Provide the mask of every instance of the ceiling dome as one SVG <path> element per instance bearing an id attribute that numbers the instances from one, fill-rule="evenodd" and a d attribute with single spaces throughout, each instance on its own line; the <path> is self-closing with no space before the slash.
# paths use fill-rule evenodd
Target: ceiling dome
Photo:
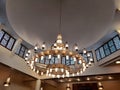
<path id="1" fill-rule="evenodd" d="M 62 15 L 61 30 L 64 41 L 66 41 L 73 45 L 75 43 L 77 43 L 80 48 L 88 47 L 89 46 L 93 44 L 106 34 L 108 32 L 112 30 L 111 25 L 112 25 L 112 21 L 114 14 L 114 5 L 113 0 L 66 0 L 62 0 Z M 37 43 L 43 44 L 41 43 L 45 41 L 49 45 L 54 42 L 59 32 L 59 23 L 60 23 L 59 19 L 60 11 L 59 12 L 60 4 L 60 0 L 7 0 L 6 7 L 8 19 L 13 28 L 18 35 L 26 41 L 34 45 Z"/>

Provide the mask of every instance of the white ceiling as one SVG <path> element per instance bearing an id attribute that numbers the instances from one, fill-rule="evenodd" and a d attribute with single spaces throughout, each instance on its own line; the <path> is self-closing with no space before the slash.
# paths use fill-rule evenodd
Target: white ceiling
<path id="1" fill-rule="evenodd" d="M 80 48 L 87 47 L 93 44 L 109 32 L 109 31 L 113 30 L 112 27 L 112 21 L 114 16 L 114 12 L 115 6 L 113 0 L 62 0 L 62 21 L 61 30 L 63 37 L 64 41 L 68 41 L 68 43 L 72 45 L 77 42 Z M 28 42 L 34 45 L 37 43 L 43 44 L 42 43 L 44 40 L 47 44 L 51 44 L 51 42 L 53 43 L 56 39 L 56 37 L 59 32 L 59 16 L 60 0 L 7 0 L 6 6 L 7 8 L 7 14 L 9 21 L 13 28 L 19 36 Z"/>

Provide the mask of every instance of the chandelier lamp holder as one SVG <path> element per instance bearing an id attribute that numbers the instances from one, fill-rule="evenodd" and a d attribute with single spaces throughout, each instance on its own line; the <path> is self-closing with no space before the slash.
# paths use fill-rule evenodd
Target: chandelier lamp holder
<path id="1" fill-rule="evenodd" d="M 74 46 L 74 50 L 69 49 L 69 47 L 68 42 L 63 43 L 62 36 L 61 34 L 58 34 L 57 39 L 54 44 L 51 45 L 50 48 L 47 49 L 44 41 L 40 49 L 38 46 L 38 44 L 35 45 L 34 49 L 30 49 L 26 54 L 25 59 L 27 63 L 33 71 L 37 71 L 35 72 L 40 73 L 41 71 L 41 75 L 47 74 L 45 75 L 47 76 L 60 78 L 61 77 L 65 78 L 63 77 L 68 77 L 72 75 L 72 76 L 79 75 L 79 74 L 84 72 L 88 66 L 92 65 L 90 60 L 89 63 L 87 63 L 82 55 L 83 54 L 88 55 L 86 56 L 90 57 L 90 54 L 86 52 L 88 51 L 85 49 L 83 49 L 83 53 L 81 54 L 79 53 L 79 49 L 76 43 Z M 53 58 L 56 58 L 56 61 L 54 63 L 50 64 L 51 63 L 47 64 L 41 64 L 46 66 L 44 70 L 42 70 L 38 67 L 35 65 L 38 63 L 40 63 L 40 61 L 44 61 L 48 60 L 50 63 L 50 60 L 53 60 Z M 75 64 L 75 65 L 71 67 L 70 65 L 67 65 L 61 62 L 63 61 L 64 59 L 66 63 L 66 60 L 73 60 Z M 76 67 L 77 64 L 77 69 Z"/>

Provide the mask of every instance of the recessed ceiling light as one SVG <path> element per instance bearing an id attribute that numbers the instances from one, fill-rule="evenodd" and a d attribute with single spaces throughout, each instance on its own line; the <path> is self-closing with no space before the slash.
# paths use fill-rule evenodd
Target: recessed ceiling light
<path id="1" fill-rule="evenodd" d="M 88 82 L 90 79 L 88 76 L 87 78 Z"/>
<path id="2" fill-rule="evenodd" d="M 108 75 L 108 79 L 113 79 L 113 77 L 109 76 Z"/>
<path id="3" fill-rule="evenodd" d="M 80 81 L 80 78 L 78 78 L 77 81 Z"/>
<path id="4" fill-rule="evenodd" d="M 103 78 L 103 76 L 96 76 L 95 79 L 100 80 L 104 79 Z"/>
<path id="5" fill-rule="evenodd" d="M 69 79 L 68 82 L 69 80 L 69 82 L 73 80 Z"/>
<path id="6" fill-rule="evenodd" d="M 120 64 L 120 61 L 117 61 L 114 63 L 119 64 Z"/>
<path id="7" fill-rule="evenodd" d="M 64 80 L 62 79 L 60 80 L 58 81 L 60 82 L 64 82 Z"/>

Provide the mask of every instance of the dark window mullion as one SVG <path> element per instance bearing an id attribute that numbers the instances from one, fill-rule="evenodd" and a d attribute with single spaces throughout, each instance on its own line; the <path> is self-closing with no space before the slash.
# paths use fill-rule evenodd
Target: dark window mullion
<path id="1" fill-rule="evenodd" d="M 112 47 L 108 45 L 110 44 L 108 44 L 109 42 L 110 41 L 107 42 L 108 46 L 108 47 L 110 51 L 110 55 L 112 52 L 110 48 Z"/>
<path id="2" fill-rule="evenodd" d="M 20 45 L 20 48 L 18 54 L 19 56 L 21 51 L 22 45 Z"/>
<path id="3" fill-rule="evenodd" d="M 24 59 L 26 49 L 24 49 L 23 54 L 22 58 L 23 57 Z"/>
<path id="4" fill-rule="evenodd" d="M 105 58 L 107 55 L 105 51 L 107 51 L 107 48 L 104 47 L 105 44 L 104 43 L 103 48 L 105 54 Z M 106 45 L 107 45 L 107 44 L 106 43 Z"/>
<path id="5" fill-rule="evenodd" d="M 115 47 L 115 52 L 117 49 L 117 48 L 113 39 L 112 39 L 114 47 Z M 114 36 L 114 38 L 115 38 L 115 37 Z"/>
<path id="6" fill-rule="evenodd" d="M 100 51 L 100 47 L 98 50 L 100 58 L 99 60 L 103 58 L 102 57 Z"/>
<path id="7" fill-rule="evenodd" d="M 14 41 L 13 44 L 11 48 L 11 50 L 12 50 L 16 41 L 13 37 Z"/>
<path id="8" fill-rule="evenodd" d="M 7 48 L 7 46 L 11 38 L 10 36 L 9 39 L 8 38 L 7 43 L 5 47 Z M 8 49 L 9 49 L 9 48 L 8 47 Z"/>

